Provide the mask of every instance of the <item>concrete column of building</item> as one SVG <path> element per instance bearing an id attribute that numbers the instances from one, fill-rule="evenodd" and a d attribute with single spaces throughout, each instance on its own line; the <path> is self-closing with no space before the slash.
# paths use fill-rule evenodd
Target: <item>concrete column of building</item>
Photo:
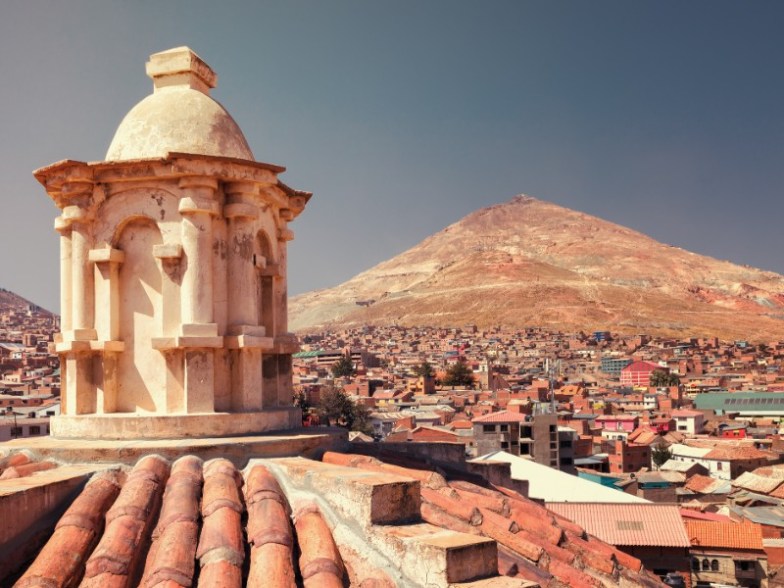
<path id="1" fill-rule="evenodd" d="M 278 270 L 274 279 L 275 285 L 276 307 L 276 314 L 275 325 L 277 330 L 276 335 L 281 335 L 287 333 L 288 327 L 288 305 L 287 282 L 287 243 L 295 238 L 293 232 L 287 228 L 279 230 L 278 241 Z"/>
<path id="2" fill-rule="evenodd" d="M 98 306 L 102 311 L 95 316 L 96 335 L 102 349 L 97 350 L 100 354 L 93 357 L 93 382 L 95 386 L 95 413 L 112 413 L 116 411 L 118 387 L 117 353 L 123 348 L 119 345 L 120 329 L 120 311 L 119 268 L 126 256 L 123 251 L 111 247 L 89 250 L 88 260 L 95 264 L 95 298 Z"/>
<path id="3" fill-rule="evenodd" d="M 120 333 L 120 317 L 119 267 L 124 262 L 125 254 L 121 250 L 109 248 L 92 249 L 88 253 L 88 260 L 95 264 L 97 274 L 94 291 L 97 298 L 98 306 L 102 309 L 101 313 L 105 320 L 101 321 L 95 321 L 96 333 L 98 339 L 102 341 L 118 341 Z"/>
<path id="4" fill-rule="evenodd" d="M 90 351 L 74 351 L 61 355 L 61 362 L 66 365 L 66 379 L 64 384 L 66 400 L 64 404 L 67 408 L 69 415 L 94 414 L 96 410 L 96 400 L 95 387 L 92 381 L 93 356 Z"/>
<path id="5" fill-rule="evenodd" d="M 227 247 L 228 265 L 228 334 L 237 340 L 237 347 L 229 352 L 234 356 L 231 365 L 232 410 L 242 412 L 262 409 L 262 390 L 261 349 L 257 343 L 266 333 L 260 322 L 261 309 L 257 291 L 255 240 L 255 222 L 259 214 L 258 194 L 259 186 L 252 182 L 231 182 L 224 185 L 227 202 L 222 212 L 228 221 Z"/>
<path id="6" fill-rule="evenodd" d="M 185 267 L 182 279 L 181 301 L 182 336 L 217 336 L 217 326 L 213 320 L 212 217 L 218 214 L 218 204 L 215 199 L 218 183 L 214 177 L 191 176 L 180 179 L 180 188 L 184 191 L 178 207 L 182 217 L 182 243 Z"/>
<path id="7" fill-rule="evenodd" d="M 287 243 L 295 238 L 293 232 L 289 229 L 284 227 L 279 231 L 278 240 L 278 271 L 275 277 L 276 313 L 275 323 L 277 331 L 276 348 L 278 352 L 275 369 L 276 376 L 277 406 L 290 406 L 293 401 L 292 370 L 292 354 L 298 345 L 295 337 L 288 333 L 288 322 L 287 305 L 288 301 L 287 286 Z"/>
<path id="8" fill-rule="evenodd" d="M 72 272 L 71 268 L 72 264 L 72 252 L 71 229 L 70 223 L 62 216 L 55 219 L 55 229 L 60 235 L 60 331 L 63 332 L 72 330 L 72 286 L 71 282 Z"/>
<path id="9" fill-rule="evenodd" d="M 228 221 L 228 241 L 227 245 L 228 265 L 228 279 L 230 286 L 228 290 L 228 325 L 230 334 L 246 334 L 251 330 L 257 335 L 264 335 L 258 328 L 259 323 L 254 253 L 254 221 L 258 218 L 259 210 L 256 201 L 259 191 L 258 185 L 251 182 L 232 182 L 224 185 L 227 202 L 222 212 Z"/>
<path id="10" fill-rule="evenodd" d="M 66 338 L 77 341 L 92 340 L 96 338 L 94 327 L 94 279 L 93 270 L 89 258 L 89 253 L 92 245 L 90 212 L 85 205 L 71 205 L 63 208 L 63 215 L 70 224 L 71 228 L 71 274 L 70 278 L 71 302 L 71 329 Z"/>
<path id="11" fill-rule="evenodd" d="M 184 383 L 184 409 L 186 413 L 214 412 L 214 352 L 210 345 L 198 341 L 218 337 L 217 325 L 214 321 L 213 292 L 213 246 L 212 231 L 213 217 L 219 214 L 219 206 L 216 197 L 219 182 L 212 176 L 188 176 L 180 179 L 179 185 L 183 193 L 178 207 L 182 217 L 181 233 L 184 265 L 181 288 L 181 333 L 183 337 Z"/>

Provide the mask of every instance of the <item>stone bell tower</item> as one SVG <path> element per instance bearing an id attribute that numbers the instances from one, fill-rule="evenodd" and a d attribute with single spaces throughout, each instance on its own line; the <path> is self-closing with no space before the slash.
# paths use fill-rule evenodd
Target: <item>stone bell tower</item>
<path id="1" fill-rule="evenodd" d="M 54 224 L 60 235 L 61 332 L 56 343 L 62 370 L 62 415 L 51 420 L 52 435 L 61 438 L 160 438 L 230 436 L 299 426 L 299 411 L 292 407 L 291 355 L 297 348 L 296 338 L 287 332 L 287 242 L 294 238 L 288 224 L 301 213 L 312 194 L 289 188 L 277 178 L 284 168 L 256 161 L 239 127 L 225 109 L 209 95 L 217 79 L 211 68 L 186 46 L 151 55 L 146 72 L 153 80 L 155 91 L 132 108 L 119 126 L 103 162 L 61 161 L 34 172 L 62 213 Z"/>

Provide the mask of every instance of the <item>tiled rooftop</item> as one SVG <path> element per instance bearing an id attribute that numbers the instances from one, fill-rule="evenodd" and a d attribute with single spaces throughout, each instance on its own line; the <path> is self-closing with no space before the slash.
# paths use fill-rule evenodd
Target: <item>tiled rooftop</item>
<path id="1" fill-rule="evenodd" d="M 527 421 L 527 416 L 524 414 L 505 410 L 497 412 L 493 412 L 483 416 L 477 417 L 472 420 L 473 423 L 521 423 Z"/>
<path id="2" fill-rule="evenodd" d="M 444 476 L 432 470 L 394 465 L 366 456 L 326 452 L 321 462 L 303 458 L 252 459 L 242 471 L 223 458 L 206 461 L 189 454 L 172 463 L 156 455 L 143 457 L 133 466 L 103 467 L 66 505 L 67 509 L 16 575 L 18 587 L 79 585 L 87 587 L 122 586 L 280 586 L 381 588 L 395 586 L 505 587 L 626 586 L 660 586 L 659 580 L 641 568 L 641 562 L 587 533 L 583 528 L 509 489 Z"/>
<path id="3" fill-rule="evenodd" d="M 688 536 L 693 546 L 705 548 L 716 548 L 750 550 L 762 550 L 762 535 L 760 525 L 748 522 L 739 523 L 733 522 L 721 522 L 694 520 L 685 520 L 684 522 Z"/>
<path id="4" fill-rule="evenodd" d="M 681 522 L 681 516 L 677 506 L 658 504 L 605 504 L 583 503 L 548 503 L 548 509 L 583 526 L 587 531 L 611 545 L 622 546 L 687 547 L 691 545 Z"/>

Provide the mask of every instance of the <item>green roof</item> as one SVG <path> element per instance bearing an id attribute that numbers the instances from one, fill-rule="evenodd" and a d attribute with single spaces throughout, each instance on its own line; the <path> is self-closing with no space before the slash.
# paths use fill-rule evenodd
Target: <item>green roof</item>
<path id="1" fill-rule="evenodd" d="M 317 357 L 319 355 L 320 351 L 304 351 L 293 354 L 293 358 L 306 358 L 304 359 Z"/>
<path id="2" fill-rule="evenodd" d="M 759 411 L 763 412 L 784 411 L 784 393 L 744 391 L 731 393 L 701 393 L 696 396 L 694 402 L 695 408 L 699 410 L 709 410 L 730 412 L 743 411 Z"/>

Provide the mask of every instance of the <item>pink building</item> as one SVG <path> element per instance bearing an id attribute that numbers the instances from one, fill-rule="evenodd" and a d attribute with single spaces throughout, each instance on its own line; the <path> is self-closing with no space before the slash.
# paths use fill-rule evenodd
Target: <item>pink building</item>
<path id="1" fill-rule="evenodd" d="M 657 364 L 645 361 L 635 361 L 622 369 L 620 376 L 620 384 L 623 386 L 639 386 L 648 387 L 650 382 L 650 376 L 653 371 L 660 370 L 669 373 L 669 369 L 661 366 Z"/>
<path id="2" fill-rule="evenodd" d="M 603 430 L 612 431 L 621 431 L 630 433 L 638 427 L 639 421 L 639 417 L 631 415 L 603 415 L 596 418 L 595 421 Z"/>

